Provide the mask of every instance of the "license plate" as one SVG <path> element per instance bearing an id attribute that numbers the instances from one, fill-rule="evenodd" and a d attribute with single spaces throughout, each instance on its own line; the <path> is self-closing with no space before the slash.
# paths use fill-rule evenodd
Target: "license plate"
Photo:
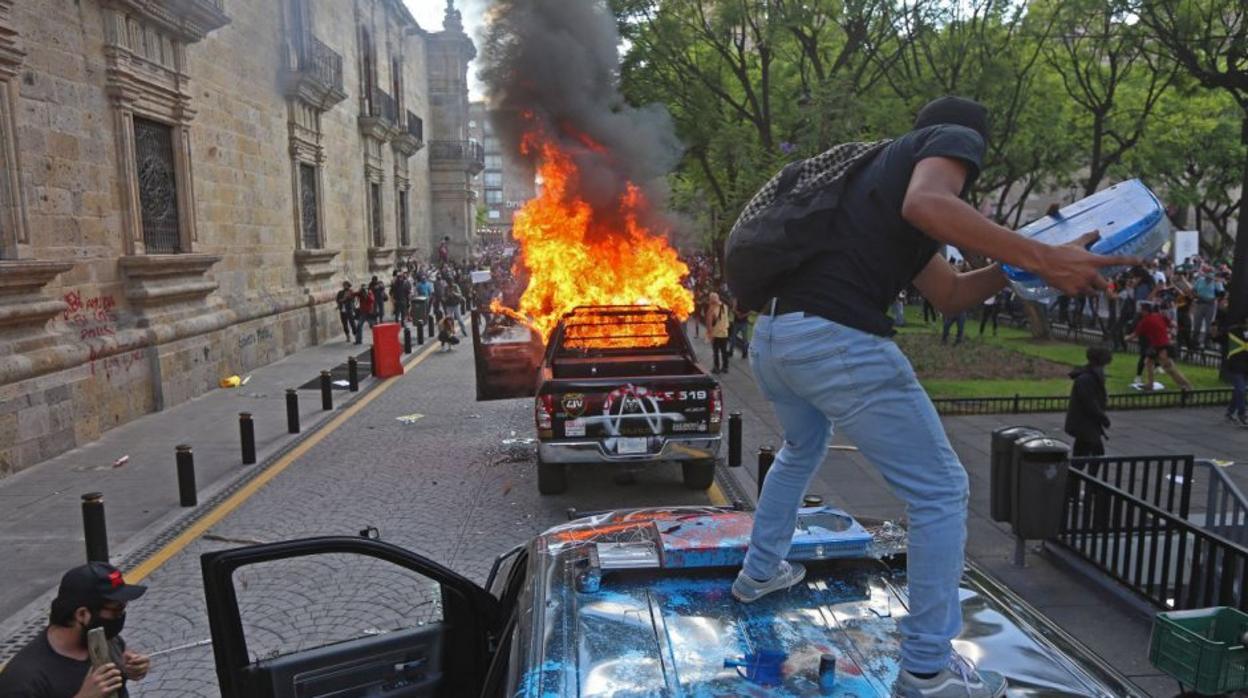
<path id="1" fill-rule="evenodd" d="M 617 440 L 617 454 L 624 455 L 643 454 L 647 452 L 647 438 L 643 437 L 622 437 Z"/>
<path id="2" fill-rule="evenodd" d="M 584 421 L 580 419 L 571 419 L 564 422 L 564 432 L 566 437 L 581 437 L 585 436 L 586 428 Z"/>

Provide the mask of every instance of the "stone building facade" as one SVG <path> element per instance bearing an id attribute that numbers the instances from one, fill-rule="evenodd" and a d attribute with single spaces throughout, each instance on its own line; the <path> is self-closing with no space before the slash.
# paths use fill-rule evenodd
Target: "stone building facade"
<path id="1" fill-rule="evenodd" d="M 212 390 L 222 376 L 242 373 L 310 345 L 341 337 L 332 297 L 341 282 L 384 273 L 409 257 L 428 257 L 443 234 L 471 244 L 469 180 L 484 162 L 466 139 L 466 69 L 474 50 L 449 0 L 443 31 L 423 30 L 398 0 L 0 0 L 0 477 L 92 440 L 110 428 Z"/>
<path id="2" fill-rule="evenodd" d="M 491 112 L 484 101 L 470 102 L 468 117 L 468 138 L 483 143 L 484 159 L 484 171 L 474 181 L 479 207 L 482 211 L 477 232 L 478 241 L 483 244 L 507 244 L 512 242 L 511 232 L 514 214 L 536 195 L 535 172 L 531 163 L 517 153 L 506 150 L 494 132 L 492 119 L 499 115 Z"/>

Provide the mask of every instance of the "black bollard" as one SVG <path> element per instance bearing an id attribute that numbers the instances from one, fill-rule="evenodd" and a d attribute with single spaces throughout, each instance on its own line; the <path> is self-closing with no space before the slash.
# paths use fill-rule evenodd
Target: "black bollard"
<path id="1" fill-rule="evenodd" d="M 728 427 L 728 443 L 729 447 L 728 462 L 729 467 L 740 467 L 742 464 L 742 450 L 741 413 L 736 411 L 729 414 Z"/>
<path id="2" fill-rule="evenodd" d="M 242 456 L 242 463 L 246 465 L 256 464 L 256 459 L 254 425 L 251 413 L 243 412 L 239 414 L 240 437 Z"/>
<path id="3" fill-rule="evenodd" d="M 356 393 L 359 389 L 358 362 L 355 357 L 349 357 L 347 362 L 348 368 L 348 374 L 349 390 Z"/>
<path id="4" fill-rule="evenodd" d="M 376 378 L 377 374 L 376 346 L 374 345 L 370 347 L 370 375 Z"/>
<path id="5" fill-rule="evenodd" d="M 322 409 L 327 411 L 333 409 L 333 404 L 331 380 L 331 374 L 329 370 L 323 370 L 321 373 L 320 383 L 322 403 Z"/>
<path id="6" fill-rule="evenodd" d="M 774 450 L 769 446 L 761 446 L 758 452 L 758 477 L 757 481 L 759 497 L 761 497 L 765 480 L 774 460 Z"/>
<path id="7" fill-rule="evenodd" d="M 423 346 L 425 339 L 424 324 L 420 322 L 415 323 L 417 330 L 417 344 Z"/>
<path id="8" fill-rule="evenodd" d="M 435 321 L 434 317 L 431 313 L 427 318 L 427 334 L 431 341 L 436 335 L 435 325 Z"/>
<path id="9" fill-rule="evenodd" d="M 180 503 L 182 507 L 193 507 L 197 505 L 197 492 L 194 468 L 194 459 L 191 445 L 177 445 L 175 449 L 176 468 Z"/>
<path id="10" fill-rule="evenodd" d="M 409 355 L 412 351 L 412 340 L 410 327 L 404 327 L 404 353 Z"/>
<path id="11" fill-rule="evenodd" d="M 92 562 L 109 562 L 109 555 L 103 498 L 103 493 L 94 492 L 82 495 L 82 515 L 87 561 Z"/>
<path id="12" fill-rule="evenodd" d="M 823 504 L 823 498 L 821 495 L 813 494 L 808 494 L 803 497 L 803 507 L 821 507 Z"/>
<path id="13" fill-rule="evenodd" d="M 294 389 L 286 389 L 286 407 L 288 427 L 289 434 L 298 434 L 301 430 L 297 391 Z"/>

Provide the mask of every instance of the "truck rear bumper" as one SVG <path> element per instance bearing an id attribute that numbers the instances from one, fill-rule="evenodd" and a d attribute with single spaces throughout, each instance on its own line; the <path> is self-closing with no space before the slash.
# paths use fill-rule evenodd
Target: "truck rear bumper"
<path id="1" fill-rule="evenodd" d="M 538 446 L 539 455 L 542 461 L 548 463 L 585 463 L 589 462 L 616 463 L 662 461 L 685 461 L 711 459 L 716 457 L 720 446 L 721 436 L 717 435 L 677 436 L 666 438 L 658 452 L 621 455 L 609 451 L 605 440 L 565 440 L 540 442 Z"/>

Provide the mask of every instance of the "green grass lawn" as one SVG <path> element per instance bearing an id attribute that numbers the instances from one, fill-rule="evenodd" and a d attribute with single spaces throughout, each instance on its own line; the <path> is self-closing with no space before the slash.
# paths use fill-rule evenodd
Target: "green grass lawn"
<path id="1" fill-rule="evenodd" d="M 971 397 L 1023 395 L 1028 396 L 1065 395 L 1069 393 L 1070 381 L 1066 374 L 1071 368 L 1085 364 L 1086 346 L 1058 340 L 1034 341 L 1027 330 L 1001 326 L 996 337 L 991 336 L 991 328 L 980 338 L 978 317 L 968 317 L 965 337 L 962 346 L 951 346 L 957 327 L 951 328 L 950 346 L 940 345 L 941 321 L 922 324 L 920 307 L 907 307 L 907 326 L 898 330 L 898 342 L 910 357 L 921 382 L 932 397 Z M 1118 352 L 1106 370 L 1108 393 L 1130 393 L 1129 383 L 1134 379 L 1137 354 Z M 1225 387 L 1218 378 L 1218 369 L 1181 364 L 1182 371 L 1196 389 Z M 1157 377 L 1168 389 L 1178 389 L 1174 380 L 1160 373 Z"/>

